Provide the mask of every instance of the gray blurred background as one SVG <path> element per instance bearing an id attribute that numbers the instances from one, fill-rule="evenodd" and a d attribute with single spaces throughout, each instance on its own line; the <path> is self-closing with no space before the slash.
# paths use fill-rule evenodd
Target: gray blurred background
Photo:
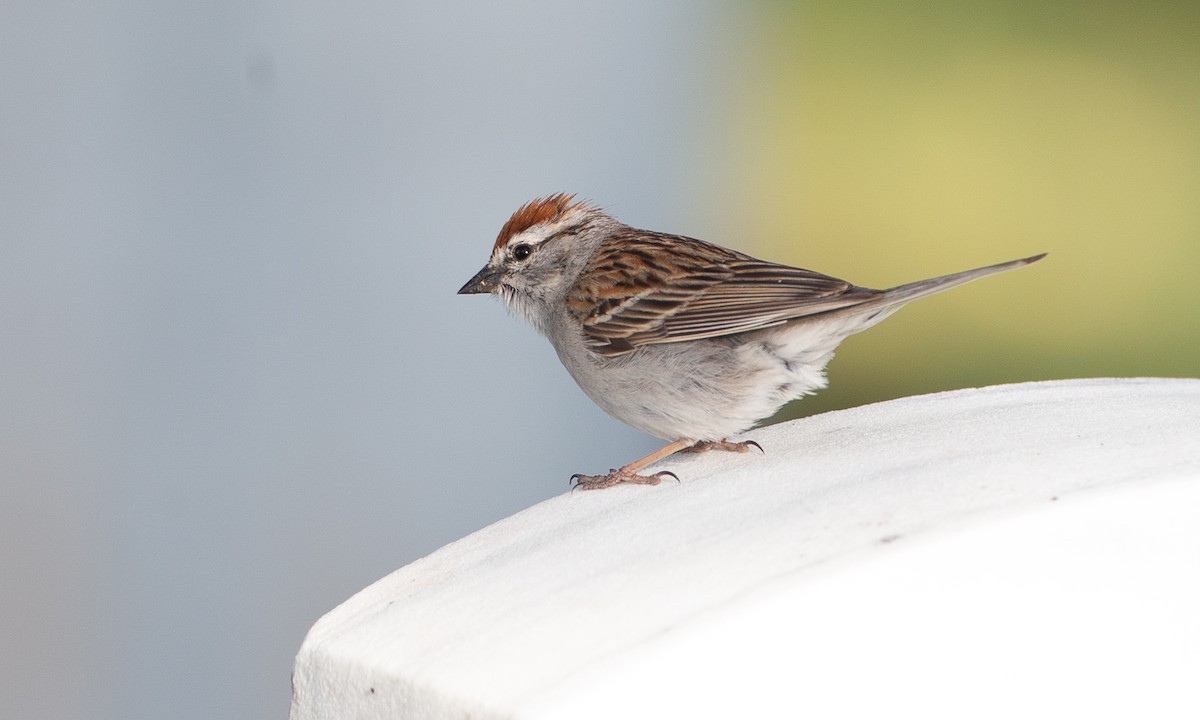
<path id="1" fill-rule="evenodd" d="M 291 660 L 307 629 L 321 614 L 376 578 L 460 536 L 564 490 L 571 472 L 608 467 L 653 446 L 654 441 L 606 418 L 579 393 L 544 343 L 489 300 L 454 293 L 486 260 L 498 228 L 517 205 L 538 194 L 578 191 L 633 220 L 674 229 L 701 222 L 697 209 L 721 193 L 721 156 L 707 147 L 738 60 L 728 52 L 738 33 L 718 7 L 694 3 L 246 2 L 197 3 L 4 3 L 0 8 L 0 473 L 4 485 L 0 517 L 0 716 L 7 718 L 265 718 L 287 714 Z"/>
<path id="2" fill-rule="evenodd" d="M 656 442 L 604 416 L 575 388 L 546 343 L 488 299 L 453 294 L 484 262 L 499 226 L 520 203 L 549 192 L 579 192 L 631 224 L 701 237 L 879 287 L 1048 250 L 1048 262 L 907 311 L 847 346 L 832 367 L 833 388 L 790 415 L 966 385 L 1087 375 L 1196 374 L 1200 197 L 1200 31 L 1194 4 L 1137 12 L 1117 3 L 979 3 L 901 4 L 657 2 L 341 3 L 293 2 L 119 3 L 0 3 L 0 657 L 0 718 L 265 718 L 287 714 L 291 660 L 308 627 L 325 611 L 382 575 L 482 526 L 565 490 L 570 473 L 603 471 L 653 448 Z"/>

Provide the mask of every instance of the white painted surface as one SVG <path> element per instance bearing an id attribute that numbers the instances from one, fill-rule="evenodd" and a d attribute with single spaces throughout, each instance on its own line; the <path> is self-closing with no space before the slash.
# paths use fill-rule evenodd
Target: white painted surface
<path id="1" fill-rule="evenodd" d="M 752 432 L 767 454 L 683 456 L 658 466 L 677 472 L 684 482 L 559 496 L 468 536 L 380 580 L 319 620 L 296 659 L 292 720 L 326 718 L 855 717 L 1200 716 L 1200 405 L 1200 380 L 1137 379 L 1068 381 L 1004 386 L 910 398 L 818 416 Z"/>

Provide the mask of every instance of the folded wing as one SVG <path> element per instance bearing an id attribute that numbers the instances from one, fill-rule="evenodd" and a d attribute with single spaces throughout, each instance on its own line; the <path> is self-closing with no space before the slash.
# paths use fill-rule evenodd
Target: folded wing
<path id="1" fill-rule="evenodd" d="M 605 245 L 593 256 L 580 281 L 569 291 L 568 306 L 583 325 L 588 344 L 601 355 L 619 355 L 643 345 L 718 337 L 774 326 L 796 318 L 861 303 L 878 296 L 880 292 L 856 287 L 845 281 L 808 270 L 770 263 L 692 238 L 649 235 L 634 231 Z"/>

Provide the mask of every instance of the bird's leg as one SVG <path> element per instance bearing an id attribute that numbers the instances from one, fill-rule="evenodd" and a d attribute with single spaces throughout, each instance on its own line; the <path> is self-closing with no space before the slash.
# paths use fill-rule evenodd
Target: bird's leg
<path id="1" fill-rule="evenodd" d="M 668 471 L 663 471 L 649 475 L 638 475 L 638 471 L 674 453 L 689 447 L 693 443 L 686 439 L 680 439 L 657 450 L 650 454 L 603 475 L 592 476 L 580 474 L 573 475 L 571 479 L 575 482 L 572 489 L 597 490 L 620 484 L 631 484 L 658 485 L 663 476 L 670 476 L 678 481 L 678 476 Z"/>
<path id="2" fill-rule="evenodd" d="M 752 440 L 737 442 L 733 442 L 726 440 L 720 440 L 718 441 L 699 441 L 688 447 L 683 449 L 684 452 L 700 453 L 715 450 L 745 453 L 752 447 L 756 448 L 761 452 L 765 452 L 759 444 Z"/>

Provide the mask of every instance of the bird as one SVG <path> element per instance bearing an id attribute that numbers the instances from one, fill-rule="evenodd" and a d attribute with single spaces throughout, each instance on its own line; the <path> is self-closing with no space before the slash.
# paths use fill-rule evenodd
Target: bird
<path id="1" fill-rule="evenodd" d="M 762 447 L 751 440 L 729 440 L 773 415 L 782 405 L 826 387 L 825 369 L 840 341 L 878 323 L 908 302 L 992 274 L 1028 265 L 1044 258 L 1046 253 L 879 290 L 862 287 L 815 271 L 769 262 L 696 238 L 632 228 L 593 204 L 562 192 L 534 199 L 518 208 L 500 229 L 487 264 L 460 288 L 458 294 L 492 294 L 549 340 L 562 364 L 586 395 L 609 415 L 668 443 L 657 451 L 600 475 L 573 474 L 573 489 L 596 490 L 625 484 L 656 485 L 665 477 L 679 478 L 669 470 L 643 475 L 641 471 L 675 452 L 742 451 Z"/>

